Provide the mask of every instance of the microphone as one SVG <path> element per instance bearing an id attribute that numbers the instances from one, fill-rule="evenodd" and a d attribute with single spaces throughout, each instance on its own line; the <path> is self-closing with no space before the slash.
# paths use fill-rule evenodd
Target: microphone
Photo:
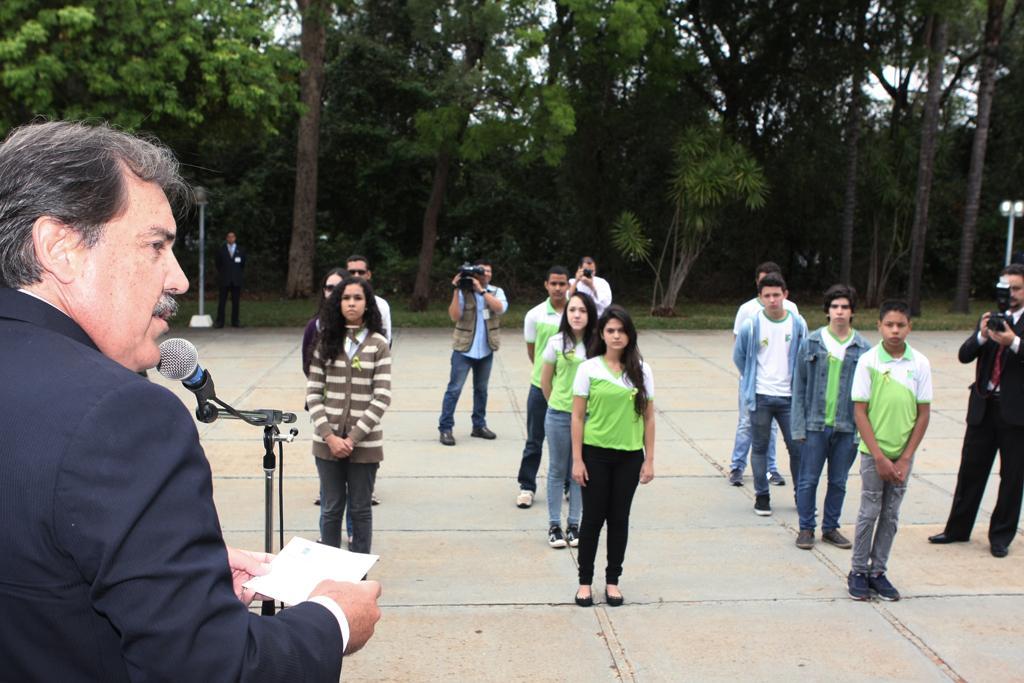
<path id="1" fill-rule="evenodd" d="M 210 410 L 215 411 L 211 418 L 216 419 L 216 409 L 208 405 L 208 401 L 217 397 L 211 374 L 198 364 L 198 353 L 196 348 L 190 341 L 179 338 L 170 338 L 159 344 L 160 360 L 157 366 L 158 372 L 167 379 L 182 381 L 183 386 L 197 396 L 197 415 L 201 421 L 209 421 L 203 418 Z"/>

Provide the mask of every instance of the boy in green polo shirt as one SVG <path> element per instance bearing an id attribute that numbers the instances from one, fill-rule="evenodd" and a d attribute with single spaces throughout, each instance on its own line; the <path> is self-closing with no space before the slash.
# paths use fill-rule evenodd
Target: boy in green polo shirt
<path id="1" fill-rule="evenodd" d="M 848 584 L 849 595 L 856 600 L 867 600 L 873 592 L 882 600 L 895 601 L 901 597 L 885 576 L 886 566 L 897 527 L 899 509 L 908 483 L 914 455 L 924 435 L 929 421 L 932 390 L 930 364 L 925 356 L 905 342 L 911 328 L 909 307 L 905 302 L 889 300 L 881 304 L 878 327 L 883 340 L 859 358 L 851 391 L 855 421 L 860 437 L 862 491 Z"/>

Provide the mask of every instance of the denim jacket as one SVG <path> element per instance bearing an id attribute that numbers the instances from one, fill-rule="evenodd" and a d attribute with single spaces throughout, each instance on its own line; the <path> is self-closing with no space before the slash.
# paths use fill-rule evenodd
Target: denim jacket
<path id="1" fill-rule="evenodd" d="M 808 431 L 823 431 L 825 427 L 825 395 L 828 379 L 829 355 L 822 338 L 824 327 L 811 333 L 801 345 L 794 374 L 791 413 L 791 423 L 792 439 L 804 440 Z M 834 429 L 838 432 L 856 432 L 851 391 L 854 372 L 861 354 L 869 350 L 870 345 L 858 332 L 854 332 L 854 337 L 846 351 L 840 374 Z"/>
<path id="2" fill-rule="evenodd" d="M 740 374 L 740 392 L 744 409 L 752 413 L 756 408 L 756 382 L 758 343 L 761 316 L 757 315 L 745 321 L 736 339 L 733 351 L 733 361 Z M 805 321 L 798 313 L 789 312 L 793 317 L 793 336 L 789 351 L 789 366 L 792 374 L 797 366 L 798 351 L 807 333 L 807 327 Z"/>

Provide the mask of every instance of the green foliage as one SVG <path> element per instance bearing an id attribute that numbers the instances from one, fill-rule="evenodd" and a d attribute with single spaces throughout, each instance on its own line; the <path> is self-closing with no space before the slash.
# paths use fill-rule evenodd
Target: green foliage
<path id="1" fill-rule="evenodd" d="M 216 118 L 218 125 L 229 123 L 237 133 L 248 128 L 258 134 L 275 133 L 282 120 L 295 112 L 297 59 L 292 52 L 272 43 L 273 2 L 240 3 L 229 0 L 195 0 L 191 2 L 131 2 L 104 0 L 83 0 L 54 9 L 50 3 L 28 0 L 6 0 L 0 13 L 0 126 L 4 130 L 38 115 L 68 119 L 101 118 L 129 129 L 145 128 L 160 131 L 170 128 L 196 129 Z"/>

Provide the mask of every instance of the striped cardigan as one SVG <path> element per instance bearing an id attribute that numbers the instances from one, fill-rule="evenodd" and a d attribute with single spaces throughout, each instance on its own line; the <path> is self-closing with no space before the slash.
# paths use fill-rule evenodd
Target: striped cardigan
<path id="1" fill-rule="evenodd" d="M 306 401 L 314 426 L 313 455 L 323 459 L 334 459 L 324 439 L 331 434 L 351 437 L 355 446 L 349 458 L 352 462 L 363 463 L 380 462 L 383 458 L 383 437 L 380 422 L 391 401 L 391 361 L 388 343 L 381 334 L 368 334 L 350 361 L 344 350 L 326 368 L 317 348 L 314 352 L 309 369 Z"/>

